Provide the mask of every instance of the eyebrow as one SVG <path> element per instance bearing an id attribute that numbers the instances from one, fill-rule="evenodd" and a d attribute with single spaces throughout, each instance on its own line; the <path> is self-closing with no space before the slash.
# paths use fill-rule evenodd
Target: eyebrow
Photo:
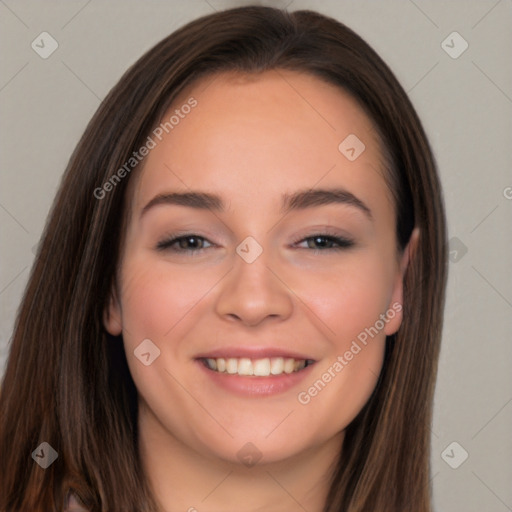
<path id="1" fill-rule="evenodd" d="M 331 188 L 327 189 L 309 189 L 299 190 L 291 194 L 282 194 L 281 214 L 286 214 L 292 211 L 301 210 L 317 206 L 335 204 L 342 204 L 354 207 L 362 211 L 369 220 L 373 219 L 372 213 L 370 209 L 363 201 L 347 190 L 340 188 Z M 225 204 L 219 195 L 198 191 L 191 191 L 182 193 L 175 192 L 163 193 L 157 195 L 146 204 L 143 208 L 140 215 L 141 217 L 149 210 L 158 205 L 178 205 L 193 208 L 221 212 L 225 211 Z"/>

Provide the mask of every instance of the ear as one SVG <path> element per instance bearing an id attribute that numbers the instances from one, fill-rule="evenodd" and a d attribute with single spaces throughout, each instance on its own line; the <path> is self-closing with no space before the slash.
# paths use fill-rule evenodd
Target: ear
<path id="1" fill-rule="evenodd" d="M 403 285 L 405 274 L 409 264 L 412 260 L 416 251 L 420 234 L 419 228 L 415 227 L 412 232 L 408 243 L 404 249 L 393 287 L 392 296 L 388 308 L 387 316 L 389 320 L 385 325 L 384 331 L 386 335 L 391 335 L 396 333 L 400 327 L 403 319 Z"/>
<path id="2" fill-rule="evenodd" d="M 111 335 L 116 336 L 120 335 L 122 332 L 122 321 L 121 308 L 119 300 L 115 285 L 113 285 L 111 289 L 107 303 L 103 313 L 103 323 L 105 328 Z"/>

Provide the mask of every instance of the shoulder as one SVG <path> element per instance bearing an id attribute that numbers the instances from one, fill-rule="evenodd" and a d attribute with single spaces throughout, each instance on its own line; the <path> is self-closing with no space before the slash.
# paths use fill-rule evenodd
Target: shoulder
<path id="1" fill-rule="evenodd" d="M 68 501 L 66 506 L 64 510 L 64 512 L 89 512 L 88 510 L 81 505 L 75 496 L 71 491 L 68 496 Z"/>

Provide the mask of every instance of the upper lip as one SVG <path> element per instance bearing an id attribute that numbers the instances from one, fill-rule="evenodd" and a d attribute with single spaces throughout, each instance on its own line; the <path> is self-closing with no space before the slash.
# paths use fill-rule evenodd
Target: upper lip
<path id="1" fill-rule="evenodd" d="M 260 359 L 276 357 L 291 358 L 298 360 L 310 360 L 314 361 L 314 358 L 301 353 L 275 347 L 241 347 L 229 347 L 221 348 L 202 353 L 196 356 L 196 359 L 204 359 L 209 358 L 213 359 L 222 358 L 239 358 Z"/>

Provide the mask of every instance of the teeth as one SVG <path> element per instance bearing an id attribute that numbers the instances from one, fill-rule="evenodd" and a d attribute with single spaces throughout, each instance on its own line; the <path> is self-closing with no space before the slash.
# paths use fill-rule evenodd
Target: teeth
<path id="1" fill-rule="evenodd" d="M 269 358 L 267 358 L 263 359 L 255 360 L 253 364 L 253 374 L 257 376 L 269 376 L 270 374 L 270 367 L 271 367 Z"/>
<path id="2" fill-rule="evenodd" d="M 226 369 L 227 373 L 232 374 L 234 374 L 238 372 L 238 360 L 234 358 L 230 358 L 226 360 Z"/>
<path id="3" fill-rule="evenodd" d="M 295 360 L 291 358 L 287 358 L 284 362 L 284 372 L 288 374 L 294 372 Z"/>
<path id="4" fill-rule="evenodd" d="M 279 357 L 277 358 L 272 358 L 270 362 L 270 372 L 274 375 L 278 375 L 284 372 L 284 362 L 283 358 Z"/>
<path id="5" fill-rule="evenodd" d="M 242 358 L 238 360 L 238 372 L 236 372 L 240 375 L 253 375 L 253 366 L 251 360 L 247 358 Z"/>
<path id="6" fill-rule="evenodd" d="M 222 373 L 235 374 L 246 376 L 259 376 L 266 377 L 272 375 L 280 375 L 284 373 L 289 374 L 301 370 L 313 362 L 309 360 L 297 360 L 293 358 L 288 358 L 276 357 L 274 358 L 267 358 L 252 360 L 249 358 L 219 358 L 215 359 L 211 358 L 204 359 L 206 366 L 212 370 Z"/>

